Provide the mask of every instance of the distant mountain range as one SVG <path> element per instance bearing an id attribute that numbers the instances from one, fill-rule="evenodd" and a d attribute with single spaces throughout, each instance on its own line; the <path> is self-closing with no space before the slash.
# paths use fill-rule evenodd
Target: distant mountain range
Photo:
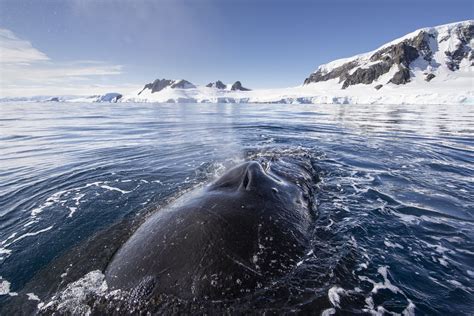
<path id="1" fill-rule="evenodd" d="M 251 90 L 242 86 L 240 80 L 230 85 L 218 80 L 203 86 L 196 85 L 186 80 L 158 79 L 145 85 L 141 90 L 129 95 L 113 93 L 102 96 L 93 96 L 85 98 L 75 98 L 57 97 L 48 101 L 91 102 L 148 102 L 171 103 L 193 102 L 204 103 L 337 103 L 402 104 L 474 104 L 474 21 L 470 20 L 440 26 L 420 29 L 388 43 L 373 51 L 348 58 L 336 60 L 320 66 L 305 79 L 302 86 L 280 89 Z M 48 100 L 43 97 L 36 101 Z"/>

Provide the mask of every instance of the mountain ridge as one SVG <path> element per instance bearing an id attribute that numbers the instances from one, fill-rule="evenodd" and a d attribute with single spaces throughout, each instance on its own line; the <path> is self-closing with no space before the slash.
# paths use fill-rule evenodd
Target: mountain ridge
<path id="1" fill-rule="evenodd" d="M 370 84 L 382 75 L 388 73 L 395 65 L 397 69 L 387 83 L 392 83 L 397 85 L 409 83 L 413 76 L 412 71 L 418 66 L 427 72 L 426 78 L 428 82 L 437 76 L 433 72 L 438 67 L 446 67 L 453 72 L 460 70 L 462 62 L 467 58 L 469 66 L 473 66 L 474 56 L 471 42 L 474 37 L 474 24 L 472 20 L 441 25 L 436 27 L 428 27 L 419 29 L 404 36 L 387 43 L 372 51 L 347 58 L 340 59 L 321 65 L 305 79 L 304 85 L 338 78 L 342 84 L 341 88 L 344 89 L 351 85 L 364 84 Z M 425 65 L 420 64 L 410 67 L 419 58 L 425 61 Z M 437 60 L 442 58 L 444 52 L 445 60 Z"/>

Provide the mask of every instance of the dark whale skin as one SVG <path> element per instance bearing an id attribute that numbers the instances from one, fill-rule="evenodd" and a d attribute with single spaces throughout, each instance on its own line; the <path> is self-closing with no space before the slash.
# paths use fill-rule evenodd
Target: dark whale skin
<path id="1" fill-rule="evenodd" d="M 185 299 L 234 299 L 252 292 L 283 276 L 293 269 L 309 247 L 308 231 L 311 225 L 312 217 L 307 188 L 302 184 L 308 182 L 310 177 L 303 168 L 298 167 L 288 174 L 273 172 L 269 166 L 265 171 L 260 163 L 252 161 L 242 164 L 230 170 L 212 184 L 187 194 L 169 206 L 152 214 L 117 252 L 106 269 L 105 274 L 109 288 L 127 290 L 144 299 L 161 294 L 173 295 Z"/>

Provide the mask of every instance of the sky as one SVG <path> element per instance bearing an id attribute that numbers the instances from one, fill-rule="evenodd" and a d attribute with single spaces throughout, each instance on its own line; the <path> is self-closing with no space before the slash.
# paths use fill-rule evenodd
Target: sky
<path id="1" fill-rule="evenodd" d="M 44 95 L 89 95 L 110 92 L 129 93 L 158 78 L 186 79 L 196 84 L 203 84 L 218 80 L 229 83 L 239 80 L 248 88 L 275 88 L 301 85 L 306 77 L 321 64 L 375 49 L 385 43 L 422 27 L 434 26 L 474 18 L 474 0 L 336 0 L 328 1 L 290 0 L 156 0 L 0 0 L 0 97 Z"/>

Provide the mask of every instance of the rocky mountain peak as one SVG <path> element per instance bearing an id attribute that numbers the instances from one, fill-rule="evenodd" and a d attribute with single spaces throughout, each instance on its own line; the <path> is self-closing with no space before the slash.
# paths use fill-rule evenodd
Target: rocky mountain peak
<path id="1" fill-rule="evenodd" d="M 183 79 L 179 80 L 161 79 L 156 79 L 154 82 L 146 84 L 142 90 L 137 94 L 140 95 L 143 91 L 148 89 L 151 90 L 151 93 L 159 92 L 167 87 L 169 87 L 173 89 L 177 88 L 184 89 L 189 89 L 197 87 L 188 81 Z"/>
<path id="2" fill-rule="evenodd" d="M 231 90 L 234 91 L 250 91 L 250 89 L 243 87 L 241 82 L 240 81 L 236 81 L 231 87 Z"/>
<path id="3" fill-rule="evenodd" d="M 206 86 L 207 87 L 211 87 L 219 89 L 225 89 L 227 88 L 227 84 L 226 86 L 222 81 L 218 80 L 217 81 L 208 83 Z"/>
<path id="4" fill-rule="evenodd" d="M 372 52 L 345 59 L 332 62 L 321 66 L 304 81 L 304 85 L 338 79 L 342 89 L 359 84 L 376 85 L 379 90 L 383 84 L 390 84 L 401 85 L 409 83 L 416 72 L 421 71 L 426 77 L 426 81 L 430 81 L 436 77 L 436 72 L 444 68 L 454 71 L 458 71 L 463 64 L 468 67 L 473 65 L 474 55 L 473 50 L 474 28 L 474 20 L 433 27 L 421 29 L 387 44 Z"/>
<path id="5" fill-rule="evenodd" d="M 189 89 L 196 88 L 196 86 L 190 82 L 186 80 L 182 79 L 181 80 L 175 81 L 172 83 L 170 87 L 174 89 L 176 88 L 185 89 Z"/>

